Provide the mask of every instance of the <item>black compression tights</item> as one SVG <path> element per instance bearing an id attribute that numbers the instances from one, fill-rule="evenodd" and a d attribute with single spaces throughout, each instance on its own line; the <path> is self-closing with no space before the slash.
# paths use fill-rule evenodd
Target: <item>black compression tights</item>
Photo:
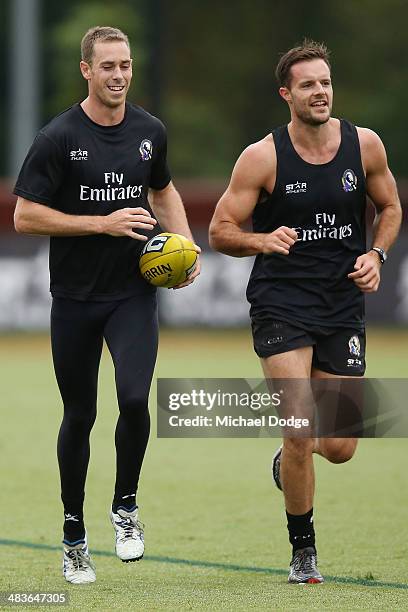
<path id="1" fill-rule="evenodd" d="M 155 294 L 145 294 L 124 300 L 112 302 L 87 302 L 58 298 L 54 298 L 51 313 L 51 334 L 54 368 L 64 407 L 64 414 L 58 438 L 57 450 L 61 481 L 61 496 L 66 512 L 73 514 L 82 513 L 86 477 L 90 453 L 89 436 L 96 417 L 97 385 L 99 365 L 104 337 L 114 362 L 119 412 L 115 435 L 117 463 L 115 493 L 115 499 L 136 492 L 141 468 L 149 436 L 150 420 L 148 409 L 148 398 L 157 352 L 158 333 L 156 299 Z"/>

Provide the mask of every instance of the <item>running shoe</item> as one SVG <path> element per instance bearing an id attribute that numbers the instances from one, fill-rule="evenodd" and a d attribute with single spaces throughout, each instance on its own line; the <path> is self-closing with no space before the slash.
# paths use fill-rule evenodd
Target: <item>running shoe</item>
<path id="1" fill-rule="evenodd" d="M 324 580 L 317 568 L 317 554 L 314 546 L 296 550 L 290 564 L 290 570 L 288 580 L 289 583 L 299 584 L 303 584 L 307 583 L 311 584 L 318 583 L 322 583 Z"/>
<path id="2" fill-rule="evenodd" d="M 282 488 L 280 478 L 280 468 L 282 449 L 282 445 L 281 445 L 274 454 L 271 467 L 272 476 L 274 481 L 277 488 L 282 491 Z"/>
<path id="3" fill-rule="evenodd" d="M 130 562 L 139 560 L 143 557 L 144 551 L 144 536 L 143 525 L 138 519 L 138 508 L 130 512 L 120 508 L 116 513 L 111 510 L 110 514 L 110 518 L 115 531 L 116 543 L 116 555 L 124 562 Z"/>
<path id="4" fill-rule="evenodd" d="M 85 584 L 94 582 L 96 579 L 95 568 L 90 557 L 87 543 L 87 539 L 85 535 L 85 540 L 81 540 L 77 542 L 69 543 L 66 541 L 63 542 L 63 574 L 66 580 L 73 584 Z"/>

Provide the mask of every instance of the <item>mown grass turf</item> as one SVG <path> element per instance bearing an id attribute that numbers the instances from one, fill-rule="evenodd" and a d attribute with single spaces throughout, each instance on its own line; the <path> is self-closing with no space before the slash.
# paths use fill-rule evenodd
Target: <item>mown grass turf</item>
<path id="1" fill-rule="evenodd" d="M 152 392 L 153 429 L 140 486 L 141 517 L 146 523 L 147 558 L 138 564 L 123 564 L 113 556 L 113 534 L 107 515 L 111 498 L 114 474 L 113 430 L 117 414 L 112 367 L 106 354 L 101 367 L 99 413 L 92 437 L 92 454 L 87 486 L 86 519 L 91 549 L 103 553 L 95 556 L 98 582 L 82 587 L 67 586 L 60 573 L 60 552 L 46 547 L 58 547 L 61 537 L 61 513 L 55 443 L 61 410 L 46 336 L 0 337 L 1 409 L 0 449 L 2 458 L 1 497 L 0 590 L 69 591 L 72 606 L 79 609 L 212 610 L 332 610 L 401 610 L 407 608 L 408 593 L 406 519 L 407 502 L 406 475 L 407 441 L 403 440 L 362 440 L 357 454 L 350 463 L 335 466 L 316 457 L 317 487 L 315 513 L 320 569 L 329 579 L 323 586 L 288 586 L 286 581 L 289 553 L 281 493 L 271 487 L 269 468 L 276 441 L 268 439 L 157 439 L 155 435 L 155 396 Z M 163 332 L 156 375 L 172 377 L 261 376 L 247 332 L 172 332 Z M 400 330 L 372 330 L 369 334 L 369 376 L 406 376 L 408 351 L 407 335 Z M 45 546 L 33 548 L 4 544 L 5 539 Z"/>

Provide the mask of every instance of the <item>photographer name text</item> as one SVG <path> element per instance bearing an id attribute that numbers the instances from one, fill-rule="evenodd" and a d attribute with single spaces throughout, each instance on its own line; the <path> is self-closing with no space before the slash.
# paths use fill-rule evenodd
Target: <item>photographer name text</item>
<path id="1" fill-rule="evenodd" d="M 309 419 L 303 418 L 296 418 L 292 415 L 286 419 L 273 415 L 262 415 L 255 418 L 244 417 L 242 415 L 234 417 L 229 415 L 211 417 L 202 415 L 198 415 L 193 417 L 183 417 L 176 415 L 171 415 L 168 420 L 170 427 L 186 427 L 197 428 L 206 427 L 211 428 L 215 427 L 228 428 L 240 428 L 244 427 L 248 428 L 271 427 L 288 427 L 298 429 L 309 426 Z"/>

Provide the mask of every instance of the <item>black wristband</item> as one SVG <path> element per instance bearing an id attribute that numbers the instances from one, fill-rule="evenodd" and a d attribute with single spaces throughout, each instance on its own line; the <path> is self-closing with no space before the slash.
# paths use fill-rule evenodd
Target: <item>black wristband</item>
<path id="1" fill-rule="evenodd" d="M 384 264 L 387 258 L 387 255 L 383 248 L 377 247 L 373 247 L 369 250 L 375 251 L 378 255 L 380 259 L 381 264 Z"/>

